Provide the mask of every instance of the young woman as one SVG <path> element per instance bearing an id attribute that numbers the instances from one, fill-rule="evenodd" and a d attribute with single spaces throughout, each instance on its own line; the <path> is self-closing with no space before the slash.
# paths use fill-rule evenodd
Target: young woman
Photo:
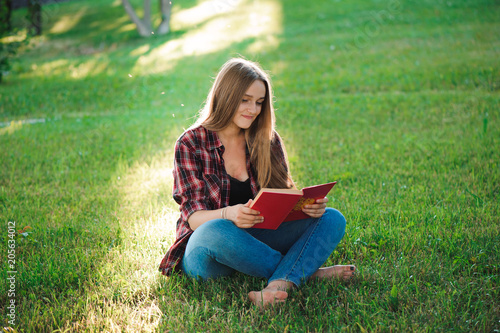
<path id="1" fill-rule="evenodd" d="M 289 188 L 294 186 L 289 171 L 285 148 L 280 137 L 274 129 L 275 117 L 272 103 L 273 97 L 269 76 L 257 64 L 243 59 L 230 59 L 221 69 L 212 87 L 198 122 L 180 136 L 175 145 L 174 182 L 173 197 L 180 206 L 181 216 L 177 223 L 176 239 L 160 265 L 160 271 L 166 275 L 179 271 L 201 280 L 229 275 L 236 271 L 268 279 L 268 284 L 262 291 L 251 291 L 248 296 L 254 304 L 261 306 L 285 301 L 290 288 L 297 287 L 312 278 L 351 278 L 355 271 L 355 266 L 335 266 L 320 268 L 341 240 L 345 231 L 345 218 L 338 210 L 326 208 L 327 198 L 321 199 L 302 209 L 311 218 L 284 223 L 276 230 L 251 228 L 264 220 L 258 212 L 248 207 L 261 187 Z"/>

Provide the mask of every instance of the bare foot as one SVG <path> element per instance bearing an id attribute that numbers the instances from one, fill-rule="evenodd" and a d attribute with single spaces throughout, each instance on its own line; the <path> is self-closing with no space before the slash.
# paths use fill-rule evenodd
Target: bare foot
<path id="1" fill-rule="evenodd" d="M 261 308 L 264 308 L 270 305 L 273 305 L 277 303 L 281 303 L 285 302 L 286 298 L 288 297 L 288 293 L 286 291 L 276 290 L 267 290 L 265 289 L 261 291 L 251 291 L 248 295 L 253 304 Z"/>
<path id="2" fill-rule="evenodd" d="M 352 265 L 336 265 L 334 266 L 319 268 L 310 278 L 327 279 L 336 278 L 345 280 L 349 280 L 354 276 L 356 271 L 356 267 Z"/>
<path id="3" fill-rule="evenodd" d="M 253 304 L 260 307 L 261 309 L 273 304 L 286 302 L 285 301 L 288 296 L 286 290 L 294 288 L 295 285 L 291 281 L 278 280 L 274 280 L 267 285 L 263 290 L 259 291 L 251 291 L 248 295 Z"/>

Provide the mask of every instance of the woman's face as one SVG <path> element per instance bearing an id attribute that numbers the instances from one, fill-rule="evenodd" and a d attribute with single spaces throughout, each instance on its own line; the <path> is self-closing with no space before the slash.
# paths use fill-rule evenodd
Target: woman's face
<path id="1" fill-rule="evenodd" d="M 250 86 L 243 96 L 241 103 L 238 109 L 233 118 L 233 123 L 237 126 L 242 129 L 248 129 L 256 118 L 260 113 L 266 94 L 266 90 L 265 85 L 261 80 L 256 80 Z"/>

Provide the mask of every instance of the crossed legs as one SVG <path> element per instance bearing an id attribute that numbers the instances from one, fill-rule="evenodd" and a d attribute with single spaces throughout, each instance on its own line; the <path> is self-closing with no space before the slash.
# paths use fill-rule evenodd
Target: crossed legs
<path id="1" fill-rule="evenodd" d="M 323 216 L 317 220 L 313 218 L 284 223 L 276 230 L 250 229 L 239 229 L 231 221 L 220 219 L 207 222 L 198 228 L 191 237 L 188 243 L 182 263 L 182 268 L 188 275 L 202 280 L 230 275 L 235 271 L 239 271 L 245 274 L 269 279 L 268 284 L 262 291 L 253 291 L 248 294 L 250 301 L 259 306 L 265 306 L 285 301 L 288 295 L 287 291 L 302 284 L 311 279 L 328 279 L 337 278 L 345 280 L 353 276 L 355 270 L 355 266 L 344 266 L 340 265 L 320 268 L 341 240 L 345 231 L 345 219 L 340 212 L 334 209 L 328 208 Z"/>

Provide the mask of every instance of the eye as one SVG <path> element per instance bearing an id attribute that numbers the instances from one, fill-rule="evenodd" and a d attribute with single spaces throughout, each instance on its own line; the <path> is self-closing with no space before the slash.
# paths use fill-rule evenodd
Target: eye
<path id="1" fill-rule="evenodd" d="M 246 99 L 242 99 L 243 104 L 244 103 L 248 102 L 248 100 Z"/>
<path id="2" fill-rule="evenodd" d="M 264 105 L 263 104 L 263 102 L 257 102 L 256 104 L 260 106 Z"/>

